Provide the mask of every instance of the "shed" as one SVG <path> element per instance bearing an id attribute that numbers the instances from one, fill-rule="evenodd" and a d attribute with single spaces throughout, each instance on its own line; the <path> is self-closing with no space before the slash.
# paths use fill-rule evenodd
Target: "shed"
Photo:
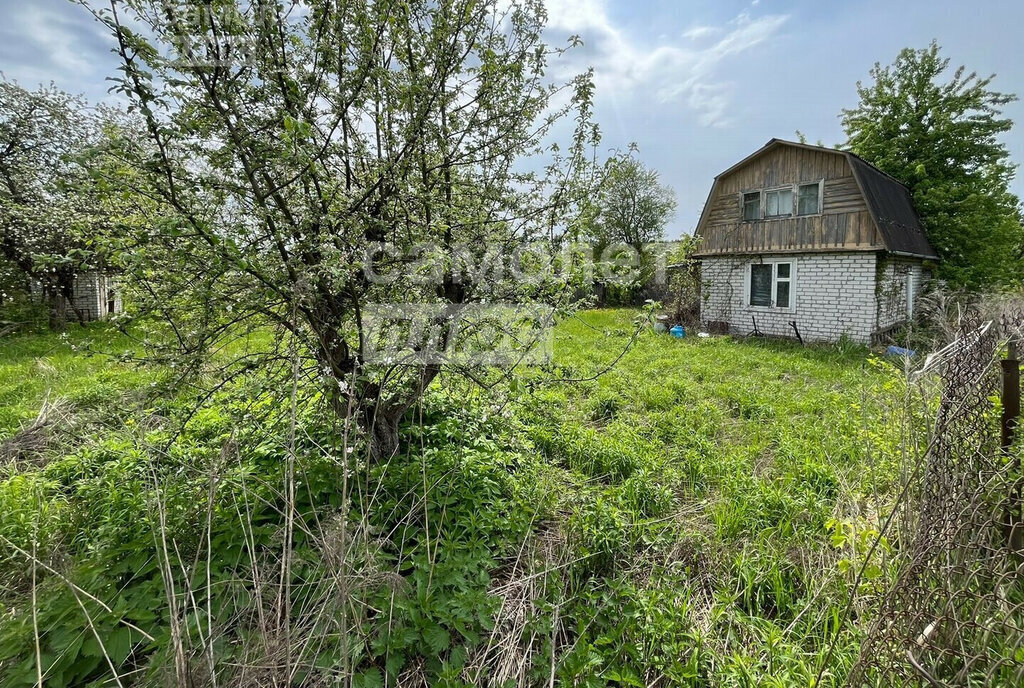
<path id="1" fill-rule="evenodd" d="M 777 336 L 795 336 L 797 329 L 806 341 L 836 341 L 844 336 L 864 344 L 912 317 L 918 296 L 931 277 L 931 266 L 938 258 L 915 211 L 909 190 L 900 182 L 848 151 L 774 139 L 715 178 L 696 230 L 700 243 L 694 257 L 701 262 L 701 317 L 706 327 L 717 327 L 744 334 L 754 331 Z"/>

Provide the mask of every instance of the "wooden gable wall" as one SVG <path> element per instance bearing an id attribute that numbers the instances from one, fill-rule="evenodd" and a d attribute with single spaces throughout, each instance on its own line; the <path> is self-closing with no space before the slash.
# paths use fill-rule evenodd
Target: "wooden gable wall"
<path id="1" fill-rule="evenodd" d="M 715 255 L 735 253 L 796 252 L 840 250 L 880 250 L 884 245 L 845 156 L 841 153 L 784 144 L 780 144 L 755 157 L 740 167 L 719 178 L 708 201 L 708 206 L 696 231 L 702 239 L 697 255 Z M 744 222 L 742 218 L 741 193 L 803 182 L 815 182 L 823 179 L 823 214 Z"/>

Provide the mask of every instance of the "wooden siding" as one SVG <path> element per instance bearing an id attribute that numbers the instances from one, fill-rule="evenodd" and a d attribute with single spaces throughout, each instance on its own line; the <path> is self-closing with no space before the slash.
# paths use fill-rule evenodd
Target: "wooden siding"
<path id="1" fill-rule="evenodd" d="M 868 208 L 854 177 L 850 176 L 836 179 L 826 179 L 824 186 L 823 211 L 826 214 L 857 213 L 867 212 Z"/>
<path id="2" fill-rule="evenodd" d="M 844 154 L 779 145 L 718 179 L 696 234 L 703 239 L 697 254 L 758 253 L 776 251 L 876 250 L 885 247 Z M 804 182 L 815 182 L 824 179 L 822 214 L 748 222 L 742 221 L 741 193 Z"/>
<path id="3" fill-rule="evenodd" d="M 702 240 L 698 254 L 757 253 L 788 251 L 877 250 L 883 248 L 882 240 L 868 211 L 848 213 L 828 213 L 818 216 L 797 217 L 755 222 L 710 225 L 703 229 L 700 234 Z"/>

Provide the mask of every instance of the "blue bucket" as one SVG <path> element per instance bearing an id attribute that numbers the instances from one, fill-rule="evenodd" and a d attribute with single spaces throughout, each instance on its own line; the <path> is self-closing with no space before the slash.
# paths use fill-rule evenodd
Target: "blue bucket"
<path id="1" fill-rule="evenodd" d="M 886 350 L 886 356 L 897 356 L 912 357 L 916 355 L 916 351 L 909 349 L 892 345 L 890 345 Z"/>

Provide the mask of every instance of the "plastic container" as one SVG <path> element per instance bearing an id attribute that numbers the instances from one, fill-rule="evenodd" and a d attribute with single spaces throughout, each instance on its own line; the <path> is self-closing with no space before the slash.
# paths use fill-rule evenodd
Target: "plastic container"
<path id="1" fill-rule="evenodd" d="M 684 328 L 680 325 L 674 325 L 669 331 L 672 336 L 676 338 L 685 338 L 685 332 Z"/>
<path id="2" fill-rule="evenodd" d="M 916 355 L 916 351 L 909 349 L 892 345 L 890 345 L 886 351 L 886 356 L 898 356 L 913 357 Z"/>

